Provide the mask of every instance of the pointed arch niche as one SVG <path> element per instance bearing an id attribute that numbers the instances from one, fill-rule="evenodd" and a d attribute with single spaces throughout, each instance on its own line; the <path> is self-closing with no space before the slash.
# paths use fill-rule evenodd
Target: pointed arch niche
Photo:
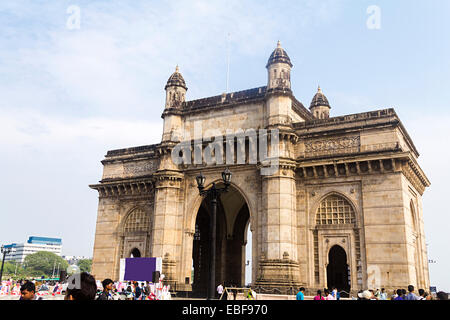
<path id="1" fill-rule="evenodd" d="M 326 195 L 318 201 L 318 205 L 311 210 L 313 210 L 311 218 L 313 238 L 312 273 L 312 282 L 319 288 L 323 288 L 333 284 L 330 278 L 330 264 L 335 263 L 329 259 L 330 249 L 337 246 L 345 252 L 346 262 L 348 269 L 347 273 L 339 272 L 348 276 L 348 285 L 346 281 L 344 288 L 339 288 L 345 291 L 362 287 L 363 279 L 360 233 L 358 226 L 358 216 L 354 205 L 348 198 L 341 194 L 332 192 Z"/>

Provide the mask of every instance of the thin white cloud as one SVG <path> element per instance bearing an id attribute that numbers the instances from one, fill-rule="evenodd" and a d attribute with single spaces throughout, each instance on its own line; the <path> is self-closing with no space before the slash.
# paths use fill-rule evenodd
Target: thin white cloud
<path id="1" fill-rule="evenodd" d="M 162 121 L 153 122 L 151 121 L 134 121 L 96 117 L 76 119 L 53 116 L 48 116 L 35 111 L 23 111 L 19 113 L 15 112 L 3 112 L 0 121 L 0 145 L 4 147 L 14 148 L 29 144 L 45 148 L 62 149 L 64 145 L 68 145 L 81 138 L 87 138 L 93 144 L 101 146 L 106 150 L 108 148 L 119 148 L 147 144 L 157 143 L 160 141 L 162 132 Z"/>

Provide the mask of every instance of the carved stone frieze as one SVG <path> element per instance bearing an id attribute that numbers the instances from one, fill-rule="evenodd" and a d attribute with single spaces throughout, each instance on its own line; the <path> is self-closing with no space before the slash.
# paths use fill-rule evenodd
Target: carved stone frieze
<path id="1" fill-rule="evenodd" d="M 311 140 L 305 142 L 305 157 L 312 157 L 317 156 L 330 155 L 360 152 L 360 139 L 359 135 L 357 136 L 350 136 L 333 139 L 329 139 Z"/>
<path id="2" fill-rule="evenodd" d="M 127 176 L 136 176 L 150 174 L 156 171 L 157 169 L 157 161 L 147 161 L 143 162 L 130 162 L 124 163 L 124 174 Z"/>

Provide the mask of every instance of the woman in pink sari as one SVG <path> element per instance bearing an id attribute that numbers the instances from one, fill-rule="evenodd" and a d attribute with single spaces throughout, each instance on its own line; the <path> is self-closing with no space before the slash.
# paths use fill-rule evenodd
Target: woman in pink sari
<path id="1" fill-rule="evenodd" d="M 322 297 L 322 293 L 320 289 L 319 291 L 318 289 L 317 294 L 314 298 L 314 300 L 325 300 L 323 296 Z"/>

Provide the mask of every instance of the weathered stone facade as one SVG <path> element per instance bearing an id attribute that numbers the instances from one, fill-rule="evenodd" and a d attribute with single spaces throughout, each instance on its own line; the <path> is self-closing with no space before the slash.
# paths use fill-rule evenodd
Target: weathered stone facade
<path id="1" fill-rule="evenodd" d="M 319 88 L 308 111 L 292 94 L 290 82 L 291 61 L 279 44 L 268 61 L 268 86 L 191 101 L 185 101 L 187 86 L 177 68 L 166 85 L 167 99 L 163 113 L 164 125 L 162 140 L 160 144 L 109 151 L 103 161 L 103 174 L 101 183 L 89 186 L 99 191 L 99 202 L 92 271 L 98 279 L 106 278 L 119 279 L 119 258 L 134 256 L 162 257 L 166 281 L 179 290 L 204 290 L 209 257 L 207 220 L 210 211 L 205 200 L 200 197 L 195 178 L 201 171 L 207 178 L 207 186 L 221 181 L 221 173 L 227 166 L 233 173 L 231 191 L 221 196 L 218 209 L 217 228 L 216 280 L 226 284 L 244 285 L 246 231 L 249 223 L 252 233 L 252 277 L 254 286 L 282 289 L 302 286 L 311 289 L 333 286 L 352 291 L 369 288 L 384 288 L 388 290 L 412 284 L 424 288 L 429 287 L 428 263 L 423 224 L 422 195 L 430 183 L 417 162 L 418 152 L 394 110 L 388 109 L 330 118 L 330 104 Z M 192 161 L 196 147 L 205 152 L 210 141 L 230 130 L 277 130 L 278 146 L 278 165 L 275 173 L 265 176 L 261 172 L 268 165 L 262 161 L 251 161 L 249 136 L 243 146 L 234 141 L 228 146 L 238 154 L 240 148 L 248 153 L 243 163 L 229 162 L 223 154 L 217 163 L 209 164 L 202 159 L 190 163 L 174 164 L 172 156 L 180 141 L 188 142 L 188 151 L 180 156 Z M 199 128 L 204 141 L 196 145 L 194 139 Z M 191 276 L 193 264 L 195 269 L 193 284 Z"/>

